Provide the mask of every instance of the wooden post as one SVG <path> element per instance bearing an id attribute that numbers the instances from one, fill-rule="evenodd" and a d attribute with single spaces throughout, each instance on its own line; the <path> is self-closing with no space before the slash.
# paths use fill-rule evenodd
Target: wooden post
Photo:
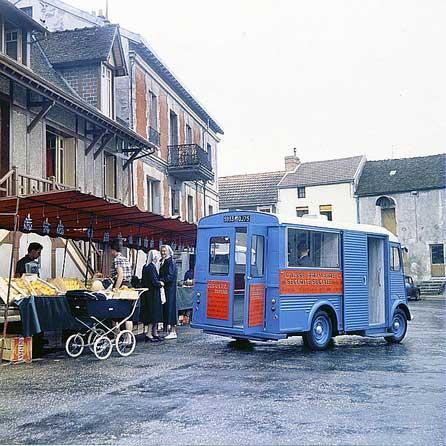
<path id="1" fill-rule="evenodd" d="M 10 301 L 11 283 L 13 272 L 14 258 L 13 254 L 13 250 L 12 250 L 10 258 L 9 272 L 8 289 L 7 294 L 7 298 L 4 315 L 4 320 L 3 335 L 1 344 L 0 349 L 0 364 L 3 359 L 3 355 L 6 338 L 8 323 L 8 317 Z M 16 210 L 14 218 L 14 226 L 13 247 L 16 243 L 16 238 L 18 230 L 18 217 L 20 197 L 16 197 Z"/>

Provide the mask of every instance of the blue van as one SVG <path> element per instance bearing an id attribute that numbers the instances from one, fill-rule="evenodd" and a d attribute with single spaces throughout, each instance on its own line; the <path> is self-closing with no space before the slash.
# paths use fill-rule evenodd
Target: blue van
<path id="1" fill-rule="evenodd" d="M 340 224 L 319 219 L 293 217 L 284 219 L 280 216 L 265 213 L 236 211 L 221 213 L 202 218 L 199 223 L 196 250 L 195 285 L 192 326 L 207 333 L 241 339 L 266 341 L 286 339 L 291 336 L 302 336 L 306 346 L 314 350 L 324 350 L 333 336 L 349 334 L 384 338 L 390 343 L 400 343 L 406 335 L 407 323 L 411 318 L 405 291 L 401 246 L 394 234 L 381 227 L 357 224 Z"/>

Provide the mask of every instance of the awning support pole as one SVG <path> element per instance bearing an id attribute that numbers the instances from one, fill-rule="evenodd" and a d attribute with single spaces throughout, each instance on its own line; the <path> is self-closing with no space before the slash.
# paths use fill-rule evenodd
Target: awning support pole
<path id="1" fill-rule="evenodd" d="M 67 238 L 65 241 L 64 258 L 63 258 L 62 275 L 62 279 L 64 276 L 66 263 L 66 259 L 68 247 L 69 240 Z"/>
<path id="2" fill-rule="evenodd" d="M 14 246 L 15 246 L 18 229 L 18 218 L 20 198 L 18 196 L 16 199 L 16 210 L 14 218 L 13 244 L 12 246 L 10 258 L 8 287 L 6 305 L 4 314 L 4 318 L 3 335 L 0 350 L 0 364 L 3 359 L 3 354 L 6 338 L 8 323 L 8 317 L 10 301 L 11 284 L 13 267 L 14 251 Z"/>

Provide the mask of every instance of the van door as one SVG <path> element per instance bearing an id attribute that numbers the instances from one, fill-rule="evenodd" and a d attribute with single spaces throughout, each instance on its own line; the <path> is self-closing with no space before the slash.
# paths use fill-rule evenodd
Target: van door
<path id="1" fill-rule="evenodd" d="M 249 227 L 247 243 L 247 256 L 246 267 L 247 273 L 245 290 L 246 288 L 244 307 L 244 333 L 247 334 L 263 331 L 264 327 L 265 313 L 266 283 L 266 263 L 267 241 L 267 228 L 263 226 L 258 226 L 254 225 Z"/>
<path id="2" fill-rule="evenodd" d="M 346 331 L 367 330 L 369 326 L 369 322 L 368 283 L 368 238 L 366 233 L 344 231 L 343 237 L 343 270 L 344 294 L 343 298 L 344 302 L 344 323 Z"/>
<path id="3" fill-rule="evenodd" d="M 201 240 L 201 248 L 205 253 L 199 252 L 198 258 L 208 258 L 206 275 L 207 279 L 206 288 L 206 311 L 205 315 L 207 324 L 228 327 L 232 326 L 232 315 L 234 284 L 234 264 L 235 232 L 235 228 L 217 228 L 203 231 L 206 235 L 204 240 L 205 246 Z"/>

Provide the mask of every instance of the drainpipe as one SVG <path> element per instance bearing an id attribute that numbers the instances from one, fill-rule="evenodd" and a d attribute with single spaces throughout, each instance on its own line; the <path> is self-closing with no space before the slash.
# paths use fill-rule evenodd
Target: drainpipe
<path id="1" fill-rule="evenodd" d="M 130 69 L 129 78 L 129 87 L 130 92 L 129 99 L 129 125 L 130 129 L 134 130 L 134 123 L 133 100 L 133 85 L 134 65 L 135 61 L 134 58 L 135 52 L 129 52 Z M 134 163 L 132 162 L 129 167 L 130 167 L 130 178 L 129 178 L 131 186 L 130 190 L 131 196 L 131 204 L 134 205 L 136 204 L 135 196 L 134 173 Z"/>

